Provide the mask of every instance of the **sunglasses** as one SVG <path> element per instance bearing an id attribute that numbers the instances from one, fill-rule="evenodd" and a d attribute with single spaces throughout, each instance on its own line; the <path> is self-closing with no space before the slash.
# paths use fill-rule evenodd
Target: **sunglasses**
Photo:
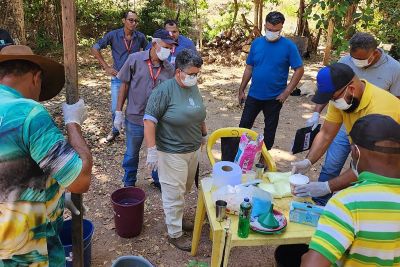
<path id="1" fill-rule="evenodd" d="M 129 19 L 125 19 L 132 23 L 137 23 L 135 24 L 139 23 L 139 20 L 131 18 Z"/>

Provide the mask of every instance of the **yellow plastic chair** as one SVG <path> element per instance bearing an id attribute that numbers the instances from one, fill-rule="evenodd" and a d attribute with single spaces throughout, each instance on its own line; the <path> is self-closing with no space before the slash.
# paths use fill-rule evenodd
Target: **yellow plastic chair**
<path id="1" fill-rule="evenodd" d="M 212 166 L 216 163 L 212 152 L 212 147 L 216 144 L 217 140 L 223 137 L 241 137 L 243 133 L 247 133 L 250 136 L 255 140 L 259 134 L 254 131 L 250 129 L 243 128 L 237 127 L 229 127 L 225 128 L 221 128 L 216 130 L 209 136 L 207 144 L 207 154 L 210 162 Z M 276 171 L 276 165 L 274 161 L 268 151 L 264 143 L 261 152 L 269 171 Z"/>

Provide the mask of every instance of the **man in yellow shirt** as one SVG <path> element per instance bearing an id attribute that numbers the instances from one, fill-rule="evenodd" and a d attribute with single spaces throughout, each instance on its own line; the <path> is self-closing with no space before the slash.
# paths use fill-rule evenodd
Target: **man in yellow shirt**
<path id="1" fill-rule="evenodd" d="M 369 114 L 380 114 L 390 116 L 400 124 L 400 100 L 388 92 L 385 91 L 364 80 L 360 80 L 349 66 L 341 63 L 335 63 L 321 69 L 317 75 L 317 84 L 318 88 L 313 100 L 314 103 L 321 104 L 329 103 L 328 109 L 325 121 L 321 130 L 316 137 L 308 154 L 306 159 L 292 163 L 293 168 L 292 173 L 306 173 L 316 161 L 318 161 L 324 154 L 339 130 L 343 122 L 348 134 L 356 120 Z M 345 188 L 357 180 L 350 168 L 339 176 L 326 182 L 311 182 L 307 185 L 297 186 L 294 191 L 296 195 L 302 197 L 307 196 L 316 197 L 323 196 L 328 194 Z"/>

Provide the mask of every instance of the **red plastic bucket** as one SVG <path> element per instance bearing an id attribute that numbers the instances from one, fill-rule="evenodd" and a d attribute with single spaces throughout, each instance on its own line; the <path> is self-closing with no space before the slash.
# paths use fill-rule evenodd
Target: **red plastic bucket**
<path id="1" fill-rule="evenodd" d="M 144 208 L 144 204 L 146 196 L 144 191 L 142 189 L 135 187 L 126 187 L 118 189 L 111 194 L 111 200 L 113 205 L 114 215 L 114 220 L 117 234 L 123 238 L 127 238 L 134 237 L 139 235 L 142 229 L 143 224 Z"/>

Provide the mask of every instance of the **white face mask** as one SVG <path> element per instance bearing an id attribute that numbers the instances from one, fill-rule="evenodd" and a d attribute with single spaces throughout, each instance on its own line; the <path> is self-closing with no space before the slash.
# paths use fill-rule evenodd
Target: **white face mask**
<path id="1" fill-rule="evenodd" d="M 280 36 L 280 31 L 274 32 L 267 30 L 266 30 L 265 34 L 265 38 L 269 41 L 273 41 L 277 40 Z"/>
<path id="2" fill-rule="evenodd" d="M 160 47 L 160 51 L 156 50 L 157 57 L 162 61 L 167 60 L 171 53 L 171 50 L 167 48 L 165 48 L 159 45 Z"/>
<path id="3" fill-rule="evenodd" d="M 348 109 L 352 106 L 353 98 L 350 104 L 347 103 L 345 99 L 345 97 L 347 93 L 347 88 L 344 95 L 342 98 L 332 101 L 331 101 L 334 106 L 338 109 L 340 110 L 344 110 L 344 111 Z"/>
<path id="4" fill-rule="evenodd" d="M 360 151 L 357 145 L 355 145 L 356 150 L 357 149 L 359 156 L 355 165 L 354 164 L 354 160 L 352 159 L 350 163 L 351 168 L 353 172 L 356 176 L 357 178 L 359 175 L 358 170 L 357 170 L 360 159 L 361 153 L 360 155 Z"/>
<path id="5" fill-rule="evenodd" d="M 364 68 L 370 65 L 370 62 L 369 61 L 372 55 L 371 53 L 371 56 L 367 59 L 362 60 L 351 57 L 351 59 L 355 66 L 359 68 Z"/>
<path id="6" fill-rule="evenodd" d="M 189 75 L 186 74 L 185 80 L 184 78 L 182 81 L 182 82 L 185 86 L 189 87 L 193 86 L 197 84 L 197 76 Z"/>

